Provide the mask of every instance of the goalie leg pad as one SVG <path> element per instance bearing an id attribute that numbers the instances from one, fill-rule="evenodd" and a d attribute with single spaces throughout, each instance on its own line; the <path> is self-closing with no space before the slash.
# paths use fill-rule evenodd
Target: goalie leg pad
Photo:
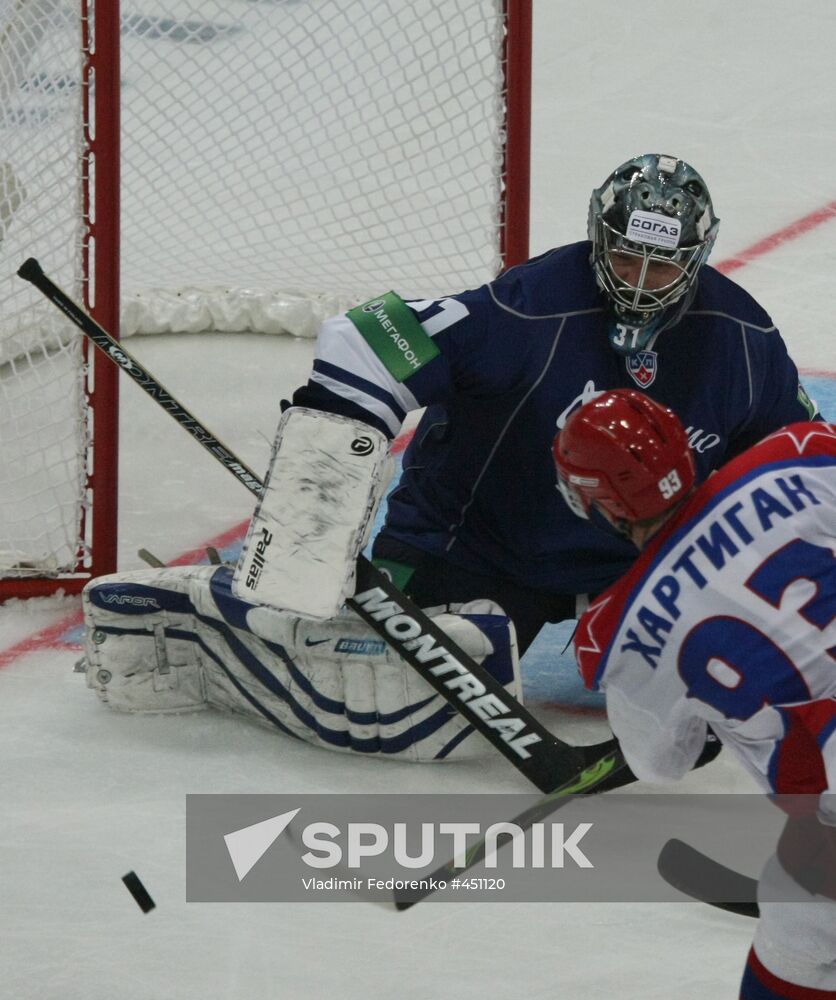
<path id="1" fill-rule="evenodd" d="M 322 623 L 238 600 L 231 592 L 231 571 L 225 567 L 192 567 L 144 571 L 98 579 L 85 589 L 87 681 L 112 707 L 129 711 L 179 711 L 207 704 L 224 711 L 237 713 L 321 747 L 404 760 L 458 759 L 491 755 L 494 749 L 478 732 L 358 617 L 349 612 Z M 496 607 L 436 615 L 434 621 L 517 697 L 521 692 L 513 624 Z M 160 671 L 160 661 L 169 663 L 169 674 Z"/>
<path id="2" fill-rule="evenodd" d="M 201 653 L 194 640 L 194 610 L 189 594 L 190 581 L 187 575 L 164 569 L 100 577 L 85 586 L 82 597 L 85 625 L 84 641 L 87 685 L 114 709 L 130 712 L 181 712 L 207 708 Z"/>
<path id="3" fill-rule="evenodd" d="M 292 406 L 280 418 L 263 495 L 257 505 L 234 576 L 233 591 L 239 597 L 317 619 L 332 618 L 355 589 L 355 564 L 393 471 L 387 437 L 367 424 L 341 416 Z"/>

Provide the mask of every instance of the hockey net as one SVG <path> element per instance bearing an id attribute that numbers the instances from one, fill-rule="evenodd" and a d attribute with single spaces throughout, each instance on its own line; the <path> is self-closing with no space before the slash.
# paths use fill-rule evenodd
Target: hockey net
<path id="1" fill-rule="evenodd" d="M 115 462 L 106 460 L 116 405 L 109 374 L 93 362 L 75 329 L 15 274 L 24 259 L 35 255 L 50 276 L 112 330 L 118 319 L 122 338 L 135 333 L 245 331 L 313 337 L 321 319 L 391 287 L 412 298 L 432 297 L 481 283 L 524 254 L 527 236 L 526 135 L 529 0 L 130 0 L 114 1 L 15 0 L 0 16 L 0 291 L 0 578 L 0 595 L 47 592 L 23 582 L 46 578 L 70 591 L 92 575 L 110 570 L 114 548 L 97 560 L 94 525 L 100 536 L 115 533 Z M 122 126 L 109 142 L 107 96 L 118 92 Z M 105 300 L 122 285 L 110 322 L 102 312 Z M 509 87 L 510 52 L 520 72 L 519 90 Z"/>

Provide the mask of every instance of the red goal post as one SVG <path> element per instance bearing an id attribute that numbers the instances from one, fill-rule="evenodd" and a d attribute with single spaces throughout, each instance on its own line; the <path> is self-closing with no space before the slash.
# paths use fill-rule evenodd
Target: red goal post
<path id="1" fill-rule="evenodd" d="M 77 15 L 63 0 L 17 0 L 0 13 L 0 364 L 0 599 L 78 591 L 89 578 L 116 569 L 118 430 L 117 369 L 86 346 L 76 329 L 14 274 L 30 255 L 111 333 L 253 331 L 313 337 L 319 321 L 391 286 L 407 297 L 429 298 L 476 285 L 527 256 L 532 0 L 121 0 L 81 0 Z"/>

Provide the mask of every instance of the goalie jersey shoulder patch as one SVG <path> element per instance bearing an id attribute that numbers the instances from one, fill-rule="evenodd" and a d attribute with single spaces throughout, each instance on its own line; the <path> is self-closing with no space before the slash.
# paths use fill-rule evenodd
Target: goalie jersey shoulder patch
<path id="1" fill-rule="evenodd" d="M 438 348 L 424 330 L 414 313 L 396 293 L 391 291 L 351 310 L 346 314 L 358 331 L 396 381 L 402 383 L 440 353 Z"/>

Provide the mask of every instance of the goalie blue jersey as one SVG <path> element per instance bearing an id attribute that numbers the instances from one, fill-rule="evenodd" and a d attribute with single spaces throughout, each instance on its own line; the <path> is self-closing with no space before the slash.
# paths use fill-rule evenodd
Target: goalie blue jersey
<path id="1" fill-rule="evenodd" d="M 427 407 L 404 456 L 402 477 L 390 496 L 385 533 L 477 573 L 500 576 L 520 584 L 566 594 L 598 592 L 618 578 L 636 558 L 635 547 L 593 524 L 576 519 L 559 497 L 551 452 L 552 439 L 575 407 L 614 387 L 639 389 L 676 412 L 686 427 L 701 479 L 778 427 L 813 416 L 814 408 L 799 385 L 798 372 L 769 316 L 744 290 L 712 268 L 704 267 L 692 295 L 669 308 L 647 350 L 627 359 L 611 348 L 608 337 L 613 314 L 589 266 L 590 243 L 582 242 L 551 251 L 508 271 L 490 284 L 443 299 L 405 302 L 391 292 L 323 323 L 310 382 L 294 395 L 294 403 L 359 417 L 394 437 L 409 411 Z"/>

